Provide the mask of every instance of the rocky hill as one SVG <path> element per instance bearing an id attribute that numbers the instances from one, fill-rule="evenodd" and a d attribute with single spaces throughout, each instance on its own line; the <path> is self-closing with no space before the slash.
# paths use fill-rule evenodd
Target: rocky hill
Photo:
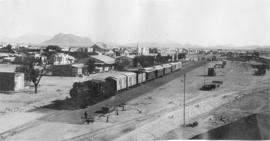
<path id="1" fill-rule="evenodd" d="M 60 33 L 54 36 L 50 39 L 41 43 L 44 45 L 51 45 L 68 46 L 89 46 L 93 44 L 93 43 L 90 38 L 86 37 L 76 36 L 77 35 L 67 34 Z"/>

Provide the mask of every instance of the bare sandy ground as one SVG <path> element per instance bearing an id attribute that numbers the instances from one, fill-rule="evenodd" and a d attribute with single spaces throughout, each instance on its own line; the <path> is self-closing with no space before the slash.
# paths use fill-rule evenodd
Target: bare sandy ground
<path id="1" fill-rule="evenodd" d="M 211 113 L 217 111 L 222 105 L 230 105 L 236 101 L 242 101 L 247 105 L 242 105 L 243 108 L 252 103 L 255 103 L 251 100 L 257 97 L 257 99 L 265 100 L 259 105 L 253 107 L 256 108 L 263 109 L 269 112 L 269 73 L 267 76 L 259 77 L 253 76 L 253 71 L 248 64 L 236 62 L 234 63 L 229 63 L 224 70 L 220 69 L 216 77 L 207 78 L 206 82 L 213 80 L 223 80 L 224 84 L 222 87 L 214 91 L 208 92 L 202 92 L 197 89 L 202 85 L 203 81 L 198 76 L 202 71 L 202 67 L 193 71 L 188 74 L 188 91 L 187 95 L 188 97 L 186 117 L 187 117 L 187 123 L 190 123 L 194 121 L 198 121 L 200 126 L 195 128 L 182 128 L 183 119 L 181 106 L 175 107 L 163 114 L 157 114 L 156 117 L 146 121 L 142 126 L 137 121 L 135 125 L 123 128 L 124 127 L 119 127 L 111 128 L 100 134 L 90 134 L 74 139 L 79 140 L 91 139 L 96 140 L 103 140 L 115 138 L 115 140 L 145 140 L 168 139 L 186 139 L 211 128 L 199 128 L 206 125 L 204 120 L 195 119 L 205 115 L 209 119 L 211 119 L 216 124 L 212 124 L 212 128 L 216 127 L 221 125 L 223 121 L 219 121 L 218 116 L 213 118 Z M 159 98 L 163 99 L 157 102 L 157 106 L 150 104 L 139 107 L 143 111 L 157 111 L 161 109 L 169 108 L 169 104 L 173 103 L 181 105 L 182 103 L 181 94 L 182 90 L 179 86 L 181 82 L 181 78 L 180 80 L 174 80 L 167 84 L 160 87 L 153 91 L 155 95 L 155 99 Z M 245 114 L 229 112 L 232 115 L 226 114 L 232 119 L 226 119 L 224 124 L 246 115 L 247 113 L 262 112 L 251 108 L 245 108 L 250 110 Z M 264 92 L 264 96 L 258 95 L 253 95 L 256 91 L 260 91 Z M 131 103 L 144 100 L 138 98 L 129 102 Z M 230 108 L 221 110 L 222 112 L 233 110 Z M 235 109 L 242 108 L 238 105 L 235 105 Z M 244 97 L 245 95 L 249 96 L 252 95 L 253 98 Z M 150 93 L 144 96 L 149 97 Z M 167 91 L 161 91 L 165 89 Z"/>
<path id="2" fill-rule="evenodd" d="M 187 74 L 187 88 L 186 92 L 187 100 L 187 111 L 186 115 L 187 123 L 197 120 L 199 123 L 199 127 L 182 129 L 183 118 L 182 114 L 183 96 L 183 77 L 172 75 L 166 77 L 173 79 L 169 77 L 175 77 L 173 80 L 157 85 L 168 78 L 163 78 L 155 82 L 132 89 L 131 92 L 119 94 L 122 95 L 127 94 L 127 96 L 139 92 L 143 91 L 139 89 L 147 89 L 147 92 L 131 100 L 126 103 L 125 111 L 119 110 L 119 116 L 114 112 L 105 115 L 95 116 L 96 121 L 91 124 L 81 124 L 80 117 L 85 110 L 92 112 L 95 110 L 95 105 L 84 110 L 77 110 L 73 111 L 61 110 L 56 112 L 59 113 L 48 117 L 39 119 L 37 124 L 10 136 L 5 139 L 10 140 L 99 140 L 144 140 L 167 139 L 186 139 L 209 129 L 225 124 L 234 120 L 241 116 L 255 112 L 265 112 L 269 111 L 269 89 L 270 76 L 268 71 L 266 76 L 259 77 L 252 75 L 253 71 L 249 64 L 237 62 L 231 63 L 229 62 L 224 69 L 218 69 L 216 77 L 206 77 L 204 81 L 209 82 L 213 80 L 221 80 L 225 82 L 221 87 L 213 91 L 199 91 L 198 89 L 202 86 L 204 78 L 202 75 L 204 67 L 197 68 Z M 112 98 L 100 104 L 105 104 L 109 102 L 116 102 Z M 224 120 L 220 121 L 220 115 L 229 117 Z M 109 116 L 109 122 L 106 122 L 106 116 Z M 254 98 L 258 102 L 251 102 Z M 156 89 L 149 90 L 152 86 Z M 254 105 L 248 108 L 247 105 Z M 242 114 L 237 114 L 240 110 Z M 67 95 L 63 95 L 63 99 Z"/>
<path id="3" fill-rule="evenodd" d="M 0 93 L 0 116 L 9 113 L 19 112 L 23 112 L 40 107 L 46 105 L 50 104 L 52 101 L 57 100 L 61 100 L 65 99 L 69 97 L 69 90 L 71 89 L 74 82 L 83 81 L 92 79 L 97 78 L 109 76 L 109 75 L 114 72 L 107 72 L 103 73 L 93 74 L 89 76 L 79 77 L 66 77 L 46 76 L 42 77 L 38 90 L 37 94 L 34 93 L 34 88 L 25 88 L 25 90 L 20 90 L 22 91 L 11 93 L 13 92 L 5 93 Z"/>
<path id="4" fill-rule="evenodd" d="M 48 131 L 45 132 L 55 131 L 53 130 L 49 130 L 47 124 L 52 125 L 56 129 L 63 127 L 66 127 L 66 129 L 78 127 L 78 133 L 74 131 L 74 134 L 65 132 L 66 133 L 54 135 L 56 134 L 51 134 L 55 136 L 50 136 L 55 140 L 59 139 L 59 140 L 71 137 L 73 136 L 66 136 L 67 133 L 74 136 L 83 134 L 84 133 L 88 133 L 92 128 L 86 127 L 87 130 L 83 131 L 82 126 L 72 126 L 76 124 L 81 124 L 81 119 L 80 119 L 82 115 L 85 110 L 65 110 L 65 109 L 60 110 L 56 109 L 46 109 L 42 108 L 41 110 L 30 110 L 32 111 L 29 113 L 46 114 L 45 119 L 43 116 L 40 120 L 39 117 L 40 116 L 32 117 L 33 121 L 35 119 L 37 123 L 30 125 L 31 128 L 28 127 L 29 125 L 19 127 L 19 131 L 15 130 L 11 130 L 8 134 L 5 134 L 5 137 L 10 135 L 10 134 L 15 135 L 19 135 L 19 133 L 29 133 L 26 131 L 34 129 L 33 133 L 34 132 L 42 130 L 38 127 L 44 125 L 46 129 L 43 129 Z M 119 99 L 115 98 L 110 99 L 104 102 L 97 104 L 99 106 L 103 104 L 113 103 L 114 104 L 118 102 L 125 101 L 129 99 L 132 99 L 138 95 L 143 95 L 144 93 L 139 92 L 148 92 L 153 90 L 151 89 L 168 82 L 178 74 L 170 75 L 161 79 L 146 84 L 148 85 L 143 85 L 139 87 L 134 88 L 127 91 L 118 95 Z M 93 127 L 93 131 L 94 130 L 104 127 L 112 124 L 113 118 L 110 118 L 110 123 L 104 123 L 106 118 L 102 117 L 97 117 L 97 122 L 93 123 L 98 125 Z M 126 120 L 132 120 L 133 118 L 129 116 L 129 113 L 138 113 L 139 109 L 130 107 L 132 106 L 127 105 L 125 109 L 128 109 L 122 113 L 126 113 L 123 118 L 127 117 Z M 67 82 L 67 79 L 70 81 L 78 81 L 73 78 L 60 78 L 61 80 Z M 38 140 L 42 139 L 46 140 L 49 138 L 40 138 L 37 133 L 31 135 L 38 137 L 33 140 Z M 86 110 L 91 110 L 95 109 L 96 105 L 94 105 L 87 109 Z M 7 115 L 10 117 L 10 121 L 14 120 L 11 113 Z M 21 114 L 19 118 L 23 119 L 25 114 Z M 12 128 L 6 127 L 0 127 L 7 130 Z M 55 81 L 48 81 L 56 85 Z M 29 122 L 28 121 L 20 123 L 18 126 L 24 123 Z M 45 136 L 49 134 L 39 133 Z M 28 138 L 25 140 L 32 140 L 32 138 Z M 66 130 L 56 130 L 62 132 Z M 42 84 L 39 90 L 42 90 Z M 40 91 L 38 95 L 42 96 Z M 152 99 L 151 97 L 147 97 L 147 99 Z M 20 111 L 16 111 L 12 113 L 17 113 Z M 65 84 L 66 86 L 61 87 L 70 87 Z M 136 104 L 134 107 L 141 104 Z M 75 79 L 81 79 L 80 77 Z M 21 111 L 20 113 L 26 113 Z M 9 121 L 3 119 L 3 121 Z M 58 122 L 60 124 L 54 124 Z M 180 74 L 182 73 L 180 72 L 177 73 Z M 44 100 L 49 102 L 49 100 Z M 23 137 L 19 139 L 24 139 Z M 43 81 L 43 83 L 47 81 Z M 52 84 L 49 86 L 53 86 Z M 75 130 L 77 129 L 74 129 L 71 131 Z M 60 136 L 59 138 L 56 136 Z M 141 114 L 138 115 L 141 116 Z M 1 121 L 1 116 L 0 119 Z M 65 126 L 70 126 L 68 127 Z M 27 134 L 30 135 L 32 134 Z"/>
<path id="5" fill-rule="evenodd" d="M 21 112 L 25 111 L 44 105 L 48 104 L 52 101 L 56 99 L 63 99 L 68 96 L 68 94 L 67 96 L 69 90 L 76 78 L 68 77 L 50 77 L 44 76 L 41 81 L 40 84 L 38 91 L 38 94 L 34 94 L 34 89 L 32 88 L 26 88 L 26 89 L 19 92 L 6 94 L 4 93 L 0 93 L 0 113 L 3 114 L 13 112 Z"/>

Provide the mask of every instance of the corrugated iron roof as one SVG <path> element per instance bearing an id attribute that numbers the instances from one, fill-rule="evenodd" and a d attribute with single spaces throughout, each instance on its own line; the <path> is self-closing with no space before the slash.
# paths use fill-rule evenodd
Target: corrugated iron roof
<path id="1" fill-rule="evenodd" d="M 134 76 L 135 75 L 136 77 L 136 73 L 130 72 L 126 72 L 122 71 L 124 72 L 120 72 L 118 73 L 123 74 L 129 76 Z"/>
<path id="2" fill-rule="evenodd" d="M 90 57 L 100 61 L 106 64 L 114 64 L 115 63 L 115 59 L 105 55 L 94 55 L 90 56 Z"/>
<path id="3" fill-rule="evenodd" d="M 163 67 L 159 65 L 157 66 L 153 66 L 155 69 L 159 70 L 163 69 Z"/>
<path id="4" fill-rule="evenodd" d="M 19 67 L 19 65 L 3 64 L 0 64 L 0 72 L 15 72 L 17 67 Z"/>
<path id="5" fill-rule="evenodd" d="M 133 55 L 128 55 L 126 56 L 120 56 L 116 57 L 117 59 L 120 58 L 128 58 L 133 59 L 137 56 Z"/>
<path id="6" fill-rule="evenodd" d="M 81 63 L 76 63 L 78 64 L 71 64 L 72 67 L 76 67 L 81 68 L 79 67 L 84 67 L 85 65 Z"/>
<path id="7" fill-rule="evenodd" d="M 0 53 L 0 57 L 8 57 L 10 55 L 7 53 Z"/>
<path id="8" fill-rule="evenodd" d="M 124 74 L 114 74 L 108 77 L 109 78 L 116 79 L 120 79 L 127 76 L 123 75 Z"/>
<path id="9" fill-rule="evenodd" d="M 172 66 L 169 64 L 163 64 L 162 66 L 167 68 Z"/>
<path id="10" fill-rule="evenodd" d="M 145 68 L 141 68 L 147 72 L 151 72 L 156 70 L 152 67 L 149 67 Z"/>

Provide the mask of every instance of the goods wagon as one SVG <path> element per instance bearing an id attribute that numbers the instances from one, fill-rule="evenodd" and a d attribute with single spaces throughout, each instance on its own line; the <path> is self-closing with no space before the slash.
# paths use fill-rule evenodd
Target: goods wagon
<path id="1" fill-rule="evenodd" d="M 176 70 L 178 70 L 182 68 L 182 62 L 175 62 L 176 66 Z"/>
<path id="2" fill-rule="evenodd" d="M 149 68 L 142 68 L 141 70 L 146 73 L 146 81 L 152 80 L 156 78 L 155 69 L 151 67 L 147 67 Z"/>
<path id="3" fill-rule="evenodd" d="M 132 72 L 136 73 L 137 84 L 138 84 L 142 83 L 146 81 L 146 73 L 141 70 L 137 69 L 127 69 L 124 71 Z"/>
<path id="4" fill-rule="evenodd" d="M 176 71 L 176 63 L 170 63 L 171 67 L 171 71 L 173 72 Z"/>
<path id="5" fill-rule="evenodd" d="M 127 88 L 127 77 L 125 75 L 121 74 L 113 74 L 113 75 L 108 77 L 105 79 L 107 83 L 108 83 L 113 87 L 114 93 L 119 92 L 117 91 L 121 91 Z"/>
<path id="6" fill-rule="evenodd" d="M 164 71 L 162 66 L 155 66 L 152 68 L 155 68 L 156 78 L 161 77 L 164 75 Z"/>
<path id="7" fill-rule="evenodd" d="M 210 62 L 209 64 L 208 62 L 208 68 L 215 68 L 216 64 L 214 62 Z"/>
<path id="8" fill-rule="evenodd" d="M 140 84 L 145 82 L 146 80 L 146 73 L 144 72 L 138 72 L 137 75 L 137 83 Z"/>
<path id="9" fill-rule="evenodd" d="M 137 77 L 136 73 L 130 72 L 123 72 L 119 73 L 124 75 L 125 77 L 126 75 L 126 80 L 127 88 L 133 87 L 133 86 L 137 85 L 137 78 L 135 77 Z"/>
<path id="10" fill-rule="evenodd" d="M 162 65 L 164 69 L 164 75 L 171 73 L 171 65 L 168 64 L 164 64 Z"/>

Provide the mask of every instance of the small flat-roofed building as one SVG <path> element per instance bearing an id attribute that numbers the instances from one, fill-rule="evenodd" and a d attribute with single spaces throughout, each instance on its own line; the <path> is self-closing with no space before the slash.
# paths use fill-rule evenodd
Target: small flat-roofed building
<path id="1" fill-rule="evenodd" d="M 16 72 L 16 67 L 17 69 L 18 65 L 2 64 L 0 64 L 0 91 L 18 91 L 24 89 L 24 75 L 25 74 Z"/>
<path id="2" fill-rule="evenodd" d="M 57 53 L 53 55 L 49 62 L 54 65 L 62 65 L 71 64 L 75 62 L 75 58 L 74 57 L 64 53 Z"/>
<path id="3" fill-rule="evenodd" d="M 88 73 L 87 70 L 86 66 L 83 64 L 68 64 L 66 65 L 53 65 L 52 68 L 52 75 L 55 76 L 73 76 L 86 75 Z"/>

